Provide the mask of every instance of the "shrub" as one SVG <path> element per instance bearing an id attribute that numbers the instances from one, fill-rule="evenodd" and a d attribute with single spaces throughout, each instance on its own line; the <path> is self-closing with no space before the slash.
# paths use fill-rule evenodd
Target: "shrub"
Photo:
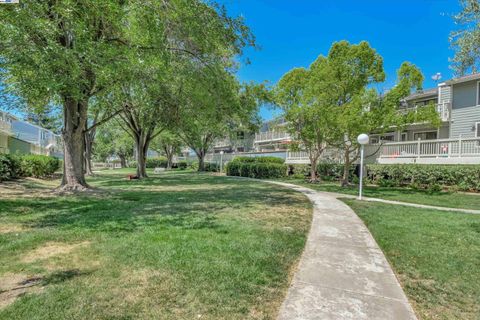
<path id="1" fill-rule="evenodd" d="M 344 165 L 343 164 L 324 162 L 322 162 L 317 165 L 317 172 L 320 176 L 322 179 L 329 180 L 338 180 L 342 178 L 343 176 Z M 355 166 L 353 164 L 349 169 L 349 178 L 352 179 L 355 170 Z"/>
<path id="2" fill-rule="evenodd" d="M 177 166 L 180 170 L 184 170 L 186 169 L 188 165 L 187 161 L 183 160 L 179 161 L 178 160 Z"/>
<path id="3" fill-rule="evenodd" d="M 236 157 L 231 161 L 240 162 L 247 162 L 254 163 L 252 162 L 259 163 L 271 163 L 284 164 L 285 160 L 285 159 L 277 157 L 271 156 L 258 157 L 254 157 L 240 156 L 241 157 Z"/>
<path id="4" fill-rule="evenodd" d="M 310 165 L 308 164 L 291 164 L 289 165 L 288 166 L 288 175 L 297 178 L 302 178 L 309 177 L 310 175 Z"/>
<path id="5" fill-rule="evenodd" d="M 219 165 L 217 163 L 211 162 L 205 162 L 204 164 L 204 168 L 206 172 L 215 172 L 219 171 Z"/>
<path id="6" fill-rule="evenodd" d="M 20 164 L 23 177 L 24 176 L 32 176 L 38 178 L 43 178 L 51 176 L 60 168 L 60 161 L 58 158 L 42 155 L 25 155 L 20 157 Z"/>
<path id="7" fill-rule="evenodd" d="M 8 154 L 0 154 L 0 181 L 8 180 L 20 177 L 21 175 L 21 167 L 19 158 L 16 156 Z"/>
<path id="8" fill-rule="evenodd" d="M 146 161 L 146 168 L 155 168 L 157 167 L 166 168 L 168 162 L 166 157 L 158 157 L 156 158 L 147 158 Z"/>
<path id="9" fill-rule="evenodd" d="M 287 167 L 284 163 L 283 159 L 272 157 L 258 157 L 254 158 L 246 157 L 238 157 L 228 163 L 226 167 L 227 175 L 232 176 L 238 176 L 262 179 L 265 178 L 279 178 L 287 176 Z M 277 159 L 282 160 L 281 164 Z"/>
<path id="10" fill-rule="evenodd" d="M 374 183 L 381 185 L 397 186 L 407 186 L 435 191 L 441 190 L 442 186 L 453 187 L 459 190 L 466 191 L 480 191 L 480 165 L 433 165 L 411 164 L 402 164 L 398 165 L 367 165 L 367 178 Z"/>
<path id="11" fill-rule="evenodd" d="M 61 161 L 58 159 L 53 157 L 42 155 L 20 155 L 0 154 L 0 181 L 13 179 L 21 177 L 29 177 L 31 176 L 41 178 L 52 176 L 60 167 Z"/>

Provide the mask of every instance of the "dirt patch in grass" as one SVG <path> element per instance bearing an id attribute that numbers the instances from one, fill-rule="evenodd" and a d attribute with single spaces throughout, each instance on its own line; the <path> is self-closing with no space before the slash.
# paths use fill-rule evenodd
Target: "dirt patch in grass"
<path id="1" fill-rule="evenodd" d="M 78 248 L 87 246 L 91 243 L 88 241 L 78 243 L 74 244 L 69 244 L 54 242 L 47 242 L 42 246 L 29 252 L 22 258 L 22 262 L 29 263 L 33 262 L 37 260 L 44 260 L 57 255 L 67 254 Z"/>
<path id="2" fill-rule="evenodd" d="M 41 291 L 43 287 L 41 285 L 42 277 L 38 276 L 29 276 L 22 274 L 8 273 L 0 277 L 0 309 L 4 308 L 12 303 L 19 297 L 28 293 L 33 293 Z"/>
<path id="3" fill-rule="evenodd" d="M 6 224 L 2 223 L 1 225 L 0 223 L 0 234 L 17 233 L 22 232 L 28 230 L 28 228 L 18 224 Z"/>

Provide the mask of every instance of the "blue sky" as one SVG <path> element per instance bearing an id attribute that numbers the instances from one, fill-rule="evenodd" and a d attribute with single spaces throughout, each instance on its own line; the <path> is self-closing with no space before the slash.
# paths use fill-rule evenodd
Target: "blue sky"
<path id="1" fill-rule="evenodd" d="M 387 77 L 386 82 L 378 86 L 379 90 L 387 89 L 395 83 L 396 70 L 403 61 L 409 61 L 419 66 L 426 78 L 424 88 L 436 86 L 431 76 L 440 71 L 444 80 L 453 76 L 449 66 L 449 59 L 453 54 L 448 41 L 449 33 L 457 28 L 451 16 L 460 10 L 459 0 L 307 0 L 223 0 L 230 15 L 242 15 L 256 37 L 260 50 L 247 49 L 246 55 L 251 61 L 250 65 L 243 65 L 239 71 L 240 80 L 261 82 L 266 80 L 272 84 L 276 83 L 284 73 L 295 67 L 307 67 L 321 54 L 326 55 L 332 43 L 341 40 L 346 40 L 355 43 L 365 40 L 383 56 L 385 70 Z M 270 119 L 277 111 L 262 108 L 261 114 L 264 119 Z"/>

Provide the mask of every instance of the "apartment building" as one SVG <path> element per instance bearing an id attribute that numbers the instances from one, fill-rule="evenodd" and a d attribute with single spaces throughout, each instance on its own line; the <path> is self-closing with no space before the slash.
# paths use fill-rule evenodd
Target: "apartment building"
<path id="1" fill-rule="evenodd" d="M 60 136 L 47 129 L 41 127 L 18 119 L 18 118 L 4 111 L 0 111 L 0 153 L 39 154 L 55 156 L 61 158 L 63 157 L 63 148 Z"/>

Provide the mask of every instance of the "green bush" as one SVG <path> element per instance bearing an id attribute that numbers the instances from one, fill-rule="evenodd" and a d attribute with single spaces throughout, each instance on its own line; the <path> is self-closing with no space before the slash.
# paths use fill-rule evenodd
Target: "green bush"
<path id="1" fill-rule="evenodd" d="M 238 176 L 262 179 L 265 178 L 279 178 L 287 176 L 287 167 L 284 163 L 283 159 L 272 157 L 258 157 L 254 158 L 246 157 L 238 157 L 228 163 L 226 167 L 227 175 L 232 176 Z M 281 164 L 277 159 L 282 160 Z"/>
<path id="2" fill-rule="evenodd" d="M 239 156 L 241 157 L 236 157 L 231 161 L 240 162 L 247 162 L 254 163 L 252 162 L 259 163 L 271 163 L 284 164 L 285 160 L 285 159 L 277 157 L 271 156 L 257 157 Z"/>
<path id="3" fill-rule="evenodd" d="M 0 154 L 0 181 L 3 181 L 12 179 L 17 178 L 21 176 L 21 166 L 20 161 L 18 156 L 16 156 L 8 154 Z"/>
<path id="4" fill-rule="evenodd" d="M 188 166 L 188 165 L 187 161 L 183 160 L 179 161 L 178 160 L 177 167 L 181 170 L 185 170 Z"/>
<path id="5" fill-rule="evenodd" d="M 39 155 L 20 155 L 0 154 L 0 181 L 13 179 L 21 177 L 31 177 L 43 178 L 51 176 L 60 168 L 61 161 L 54 157 Z"/>
<path id="6" fill-rule="evenodd" d="M 377 165 L 367 165 L 367 176 L 370 181 L 378 185 L 395 187 L 408 186 L 419 189 L 427 189 L 433 191 L 441 190 L 442 186 L 449 187 L 464 191 L 480 191 L 480 165 L 433 165 L 411 164 L 387 165 Z"/>
<path id="7" fill-rule="evenodd" d="M 42 155 L 25 155 L 20 157 L 20 163 L 21 167 L 22 175 L 28 177 L 30 176 L 38 178 L 43 178 L 52 176 L 60 167 L 60 161 L 58 158 Z"/>
<path id="8" fill-rule="evenodd" d="M 302 178 L 309 177 L 310 175 L 310 164 L 292 164 L 288 165 L 288 175 L 297 178 Z"/>
<path id="9" fill-rule="evenodd" d="M 217 163 L 211 162 L 206 162 L 205 161 L 204 166 L 205 171 L 210 172 L 218 172 L 219 170 L 219 165 Z"/>
<path id="10" fill-rule="evenodd" d="M 343 176 L 344 165 L 343 164 L 324 162 L 322 162 L 317 165 L 317 172 L 323 180 L 340 180 Z M 349 179 L 352 179 L 354 174 L 355 168 L 353 164 L 349 169 Z"/>
<path id="11" fill-rule="evenodd" d="M 166 168 L 167 166 L 168 161 L 166 157 L 159 157 L 155 158 L 147 158 L 146 161 L 146 168 L 158 168 L 156 167 Z"/>

